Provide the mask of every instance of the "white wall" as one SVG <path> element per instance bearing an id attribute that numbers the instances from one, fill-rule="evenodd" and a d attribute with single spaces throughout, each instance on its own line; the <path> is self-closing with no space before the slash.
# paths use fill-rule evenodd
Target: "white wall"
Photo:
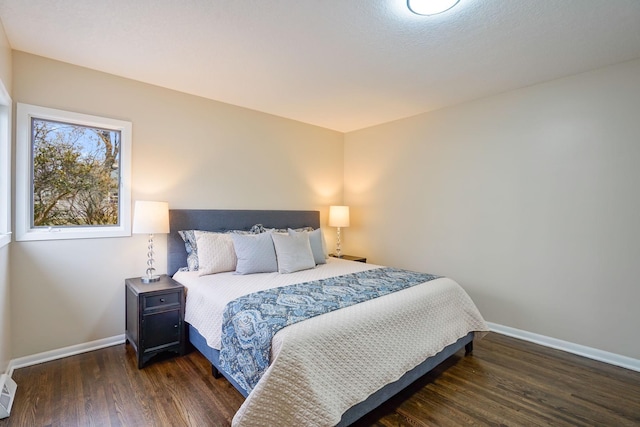
<path id="1" fill-rule="evenodd" d="M 20 52 L 13 52 L 14 101 L 127 120 L 133 123 L 132 175 L 134 199 L 165 200 L 174 208 L 305 209 L 320 210 L 323 223 L 329 205 L 342 202 L 343 168 L 343 135 L 337 132 L 133 81 Z M 146 236 L 122 238 L 13 243 L 11 257 L 13 358 L 114 336 L 124 333 L 124 278 L 144 274 L 146 255 Z M 156 238 L 158 272 L 166 271 L 166 239 Z"/>
<path id="2" fill-rule="evenodd" d="M 11 346 L 10 295 L 9 276 L 10 272 L 9 253 L 9 246 L 0 247 L 0 374 L 5 372 L 12 357 L 11 356 L 12 347 Z"/>
<path id="3" fill-rule="evenodd" d="M 12 51 L 7 37 L 1 19 L 0 21 L 0 79 L 4 85 L 5 88 L 11 96 L 12 88 Z"/>
<path id="4" fill-rule="evenodd" d="M 640 59 L 602 69 L 347 134 L 345 138 L 345 203 L 352 206 L 352 226 L 345 231 L 345 252 L 366 256 L 373 262 L 443 274 L 456 279 L 468 291 L 488 321 L 639 359 L 640 343 L 637 339 L 640 322 L 640 225 Z"/>
<path id="5" fill-rule="evenodd" d="M 4 373 L 11 358 L 10 324 L 10 288 L 9 284 L 10 256 L 9 246 L 5 246 L 0 249 L 0 373 Z M 0 82 L 11 96 L 12 93 L 12 59 L 10 46 L 1 21 L 0 22 Z"/>

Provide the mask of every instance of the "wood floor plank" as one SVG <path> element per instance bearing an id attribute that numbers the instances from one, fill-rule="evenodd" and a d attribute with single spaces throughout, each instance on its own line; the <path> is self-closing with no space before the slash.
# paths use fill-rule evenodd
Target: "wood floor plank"
<path id="1" fill-rule="evenodd" d="M 475 343 L 473 355 L 465 357 L 462 350 L 357 423 L 354 427 L 417 427 L 473 425 L 478 426 L 591 426 L 595 425 L 640 426 L 640 373 L 624 369 L 490 332 L 484 339 Z M 13 375 L 18 389 L 11 416 L 0 421 L 0 427 L 19 426 L 229 426 L 233 417 L 244 398 L 223 378 L 213 379 L 208 361 L 196 351 L 185 356 L 156 361 L 142 370 L 137 369 L 135 354 L 130 346 L 120 345 L 16 370 Z"/>
<path id="2" fill-rule="evenodd" d="M 570 407 L 583 416 L 572 415 L 572 423 L 578 422 L 582 425 L 591 425 L 595 422 L 610 422 L 623 423 L 632 416 L 640 399 L 635 399 L 631 396 L 620 396 L 616 399 L 608 402 L 606 409 L 596 402 L 609 400 L 612 388 L 618 389 L 623 385 L 616 381 L 608 381 L 606 377 L 598 377 L 600 381 L 592 381 L 593 375 L 584 375 L 584 369 L 580 368 L 564 366 L 559 362 L 551 364 L 547 363 L 541 364 L 539 360 L 516 357 L 505 352 L 494 350 L 492 354 L 492 360 L 485 363 L 491 365 L 493 374 L 486 374 L 498 376 L 501 383 L 497 386 L 513 390 L 513 394 L 521 394 L 530 405 L 542 408 L 546 411 L 554 411 L 557 418 L 561 419 L 565 407 Z M 526 370 L 526 382 L 522 381 L 523 375 L 517 368 Z M 518 386 L 522 384 L 526 384 L 526 389 Z M 582 395 L 586 395 L 587 399 L 577 397 Z M 635 394 L 630 389 L 630 395 Z M 550 359 L 545 358 L 545 363 Z"/>

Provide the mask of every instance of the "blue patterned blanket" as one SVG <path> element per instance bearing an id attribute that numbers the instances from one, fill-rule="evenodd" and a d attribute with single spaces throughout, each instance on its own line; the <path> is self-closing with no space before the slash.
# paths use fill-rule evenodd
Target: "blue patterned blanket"
<path id="1" fill-rule="evenodd" d="M 219 358 L 221 369 L 232 376 L 235 381 L 248 392 L 253 389 L 270 364 L 271 339 L 280 329 L 300 321 L 388 294 L 438 278 L 439 276 L 391 268 L 379 268 L 366 271 L 261 291 L 240 297 L 227 305 L 223 316 L 222 335 L 222 345 Z"/>

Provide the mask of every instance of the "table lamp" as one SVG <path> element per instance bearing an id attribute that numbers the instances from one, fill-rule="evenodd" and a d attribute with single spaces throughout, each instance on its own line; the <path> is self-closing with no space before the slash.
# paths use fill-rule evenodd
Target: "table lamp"
<path id="1" fill-rule="evenodd" d="M 329 213 L 329 226 L 333 227 L 337 227 L 337 239 L 335 255 L 336 257 L 341 258 L 342 256 L 341 241 L 341 227 L 349 227 L 350 223 L 349 218 L 349 206 L 330 206 Z"/>
<path id="2" fill-rule="evenodd" d="M 133 234 L 149 234 L 148 245 L 148 255 L 146 275 L 140 278 L 143 283 L 151 283 L 159 280 L 160 276 L 155 274 L 154 262 L 153 241 L 154 234 L 169 233 L 169 215 L 167 202 L 145 201 L 136 201 L 134 209 L 133 230 Z"/>

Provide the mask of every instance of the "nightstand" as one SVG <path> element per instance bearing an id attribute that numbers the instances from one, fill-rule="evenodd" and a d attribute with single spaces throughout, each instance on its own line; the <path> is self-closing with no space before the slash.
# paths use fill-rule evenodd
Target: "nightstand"
<path id="1" fill-rule="evenodd" d="M 366 263 L 367 258 L 365 257 L 356 256 L 348 255 L 343 255 L 339 258 L 346 260 L 355 261 L 359 262 Z M 330 254 L 331 257 L 338 257 L 334 254 Z"/>
<path id="2" fill-rule="evenodd" d="M 142 368 L 154 356 L 163 352 L 175 352 L 181 355 L 186 354 L 186 335 L 184 325 L 185 296 L 184 287 L 166 275 L 162 275 L 159 281 L 144 284 L 139 278 L 130 278 L 125 280 L 126 296 L 126 341 L 132 345 L 137 354 L 138 368 Z"/>

